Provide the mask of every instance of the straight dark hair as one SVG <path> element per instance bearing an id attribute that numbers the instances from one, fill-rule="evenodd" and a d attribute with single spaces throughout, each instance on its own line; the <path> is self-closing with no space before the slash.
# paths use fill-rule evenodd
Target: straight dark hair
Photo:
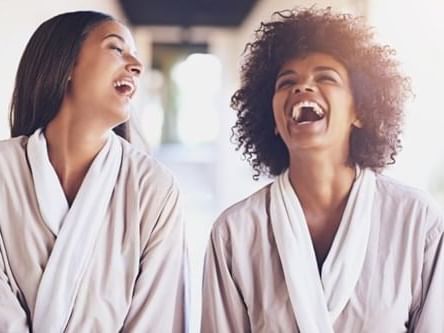
<path id="1" fill-rule="evenodd" d="M 77 11 L 58 15 L 42 23 L 31 37 L 24 51 L 18 67 L 11 104 L 9 118 L 11 129 L 11 136 L 15 137 L 23 135 L 30 136 L 37 128 L 45 128 L 56 115 L 59 110 L 69 83 L 69 78 L 80 51 L 83 42 L 88 34 L 94 27 L 103 22 L 115 19 L 110 16 L 102 13 L 91 11 Z M 114 128 L 114 132 L 129 141 L 129 130 L 128 123 L 126 122 Z"/>

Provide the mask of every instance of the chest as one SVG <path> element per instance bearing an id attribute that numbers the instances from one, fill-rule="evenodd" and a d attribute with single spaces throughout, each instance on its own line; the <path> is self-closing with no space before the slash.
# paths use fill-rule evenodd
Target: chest
<path id="1" fill-rule="evenodd" d="M 143 246 L 141 242 L 138 211 L 118 207 L 121 203 L 107 212 L 105 221 L 101 228 L 84 275 L 80 283 L 78 295 L 76 296 L 72 314 L 67 328 L 67 332 L 76 332 L 90 327 L 90 331 L 118 331 L 123 324 L 127 312 L 129 308 L 139 270 L 139 263 Z M 14 279 L 17 286 L 16 292 L 28 314 L 32 316 L 36 302 L 40 281 L 57 240 L 44 223 L 36 207 L 29 207 L 20 211 L 20 216 L 12 206 L 9 210 L 10 221 L 15 221 L 15 227 L 2 228 L 2 235 L 5 245 L 6 254 L 9 259 L 7 271 L 11 273 L 7 278 Z"/>
<path id="2" fill-rule="evenodd" d="M 317 261 L 319 271 L 320 271 L 323 263 L 327 257 L 336 235 L 338 228 L 339 228 L 341 216 L 339 215 L 323 216 L 317 216 L 309 215 L 306 219 L 311 238 Z"/>
<path id="3" fill-rule="evenodd" d="M 335 331 L 340 332 L 407 332 L 412 304 L 412 269 L 408 259 L 400 261 L 401 253 L 385 251 L 377 246 L 377 238 L 372 238 L 369 251 L 368 251 L 360 277 L 350 299 L 334 324 Z M 247 308 L 251 327 L 253 332 L 297 332 L 297 322 L 289 295 L 289 287 L 286 282 L 281 261 L 274 244 L 260 256 L 257 252 L 248 268 L 244 266 L 237 269 L 240 275 L 236 277 Z"/>

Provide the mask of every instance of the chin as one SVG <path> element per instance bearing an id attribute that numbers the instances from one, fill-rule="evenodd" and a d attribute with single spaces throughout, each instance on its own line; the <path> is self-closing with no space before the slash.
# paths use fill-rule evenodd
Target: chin
<path id="1" fill-rule="evenodd" d="M 110 118 L 112 117 L 112 122 L 119 124 L 120 124 L 129 120 L 130 116 L 130 108 L 128 107 L 124 108 L 114 109 Z"/>
<path id="2" fill-rule="evenodd" d="M 304 150 L 313 149 L 318 150 L 326 147 L 329 145 L 321 138 L 316 138 L 310 137 L 312 138 L 306 137 L 308 138 L 301 138 L 297 140 L 292 141 L 287 147 L 290 151 L 291 149 L 296 150 Z"/>

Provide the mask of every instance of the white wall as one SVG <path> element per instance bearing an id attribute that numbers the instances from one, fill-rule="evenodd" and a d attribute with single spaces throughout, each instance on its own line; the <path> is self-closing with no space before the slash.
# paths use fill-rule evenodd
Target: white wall
<path id="1" fill-rule="evenodd" d="M 372 5 L 369 9 L 369 21 L 376 26 L 379 37 L 382 41 L 395 47 L 398 52 L 397 56 L 401 61 L 404 71 L 411 77 L 415 96 L 414 100 L 410 102 L 407 108 L 406 124 L 403 136 L 403 149 L 395 166 L 389 169 L 388 173 L 408 184 L 424 189 L 432 194 L 444 208 L 444 112 L 442 98 L 443 94 L 444 62 L 444 45 L 442 37 L 444 33 L 444 3 L 440 0 L 423 0 L 419 6 L 417 1 L 409 0 L 373 0 Z"/>

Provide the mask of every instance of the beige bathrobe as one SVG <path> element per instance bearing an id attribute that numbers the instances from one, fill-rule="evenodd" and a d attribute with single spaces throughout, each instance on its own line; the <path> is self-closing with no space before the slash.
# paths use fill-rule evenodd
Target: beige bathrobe
<path id="1" fill-rule="evenodd" d="M 30 137 L 20 137 L 0 142 L 0 333 L 32 332 L 37 333 L 72 332 L 186 332 L 186 257 L 183 219 L 178 190 L 172 175 L 148 155 L 138 151 L 125 141 L 111 133 L 105 145 L 93 161 L 74 201 L 70 208 L 49 160 L 44 136 L 39 129 Z"/>
<path id="2" fill-rule="evenodd" d="M 355 180 L 338 230 L 329 253 L 319 274 L 313 247 L 302 209 L 285 172 L 269 185 L 226 210 L 219 218 L 213 228 L 205 259 L 201 331 L 205 333 L 228 332 L 298 332 L 307 333 L 422 332 L 427 333 L 444 332 L 444 219 L 442 213 L 424 193 L 402 185 L 391 179 L 364 169 Z"/>

